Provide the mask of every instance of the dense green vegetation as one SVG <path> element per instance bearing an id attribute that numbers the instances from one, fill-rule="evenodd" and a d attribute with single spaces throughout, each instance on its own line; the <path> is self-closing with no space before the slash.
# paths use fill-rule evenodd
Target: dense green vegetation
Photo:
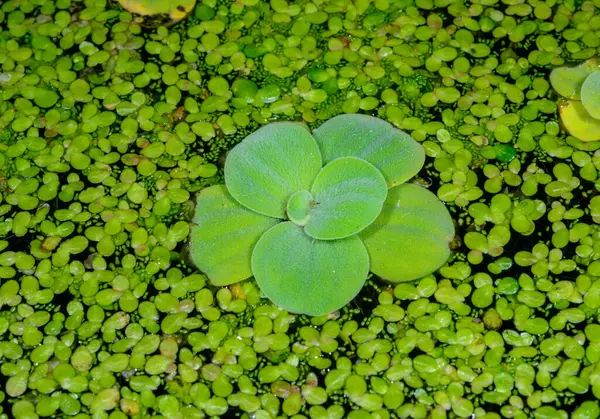
<path id="1" fill-rule="evenodd" d="M 550 87 L 549 73 L 558 66 L 578 64 L 600 53 L 600 1 L 560 0 L 358 0 L 310 1 L 203 0 L 187 18 L 173 25 L 167 16 L 140 17 L 124 12 L 117 2 L 102 0 L 7 0 L 0 3 L 0 379 L 2 418 L 200 418 L 210 416 L 257 418 L 285 417 L 336 418 L 597 418 L 600 414 L 600 197 L 600 144 L 568 136 L 558 122 L 559 95 Z M 449 262 L 432 276 L 390 287 L 372 278 L 354 301 L 333 315 L 317 317 L 294 316 L 268 303 L 252 279 L 227 287 L 213 287 L 189 261 L 186 248 L 196 192 L 221 181 L 226 152 L 265 123 L 282 120 L 303 121 L 313 129 L 339 113 L 364 113 L 384 118 L 422 143 L 428 158 L 414 182 L 425 185 L 447 204 L 458 230 Z"/>

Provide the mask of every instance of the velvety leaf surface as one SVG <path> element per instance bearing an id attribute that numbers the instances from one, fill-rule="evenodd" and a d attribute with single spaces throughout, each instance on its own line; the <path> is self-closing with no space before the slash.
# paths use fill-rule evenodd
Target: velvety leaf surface
<path id="1" fill-rule="evenodd" d="M 310 217 L 310 209 L 313 202 L 313 195 L 308 191 L 302 190 L 293 194 L 288 201 L 287 208 L 287 214 L 289 219 L 297 225 L 304 226 Z"/>
<path id="2" fill-rule="evenodd" d="M 192 11 L 196 3 L 196 0 L 117 0 L 123 7 L 127 11 L 141 15 L 151 15 L 164 14 L 169 15 L 173 21 L 178 21 L 184 18 L 188 13 Z"/>
<path id="3" fill-rule="evenodd" d="M 316 142 L 307 130 L 298 124 L 287 122 L 278 122 L 264 126 L 248 136 L 229 153 L 225 165 L 225 179 L 228 190 L 234 198 L 244 206 L 261 214 L 279 218 L 285 218 L 288 199 L 294 193 L 300 190 L 309 190 L 316 176 L 322 167 L 321 156 Z"/>
<path id="4" fill-rule="evenodd" d="M 596 71 L 588 76 L 584 82 L 581 89 L 581 100 L 583 105 L 592 118 L 600 119 L 600 71 Z"/>
<path id="5" fill-rule="evenodd" d="M 314 203 L 309 209 L 310 217 L 305 226 L 306 233 L 314 238 L 325 240 L 340 239 L 357 233 L 365 228 L 377 218 L 387 195 L 387 187 L 384 177 L 373 165 L 364 160 L 354 157 L 343 157 L 335 160 L 326 165 L 318 175 L 311 189 Z"/>
<path id="6" fill-rule="evenodd" d="M 410 281 L 432 273 L 445 263 L 450 254 L 449 243 L 454 238 L 454 227 L 449 212 L 441 201 L 432 193 L 426 189 L 413 184 L 404 184 L 390 189 L 381 214 L 372 225 L 359 234 L 368 249 L 372 272 L 381 277 L 392 282 Z"/>
<path id="7" fill-rule="evenodd" d="M 217 185 L 202 190 L 197 200 L 194 222 L 191 232 L 190 247 L 190 254 L 195 265 L 207 275 L 213 284 L 223 286 L 234 283 L 252 276 L 251 265 L 251 255 L 253 247 L 263 233 L 279 221 L 253 212 L 243 207 L 230 196 L 224 185 Z"/>
<path id="8" fill-rule="evenodd" d="M 361 240 L 356 236 L 334 241 L 326 241 L 316 240 L 306 235 L 302 228 L 290 222 L 283 222 L 273 227 L 262 236 L 255 247 L 252 256 L 252 267 L 256 281 L 266 296 L 280 307 L 294 313 L 302 313 L 315 316 L 330 313 L 342 307 L 354 298 L 363 286 L 369 271 L 369 260 L 367 252 Z"/>
<path id="9" fill-rule="evenodd" d="M 560 95 L 570 99 L 581 100 L 581 89 L 584 82 L 591 73 L 599 69 L 597 58 L 592 58 L 575 67 L 559 67 L 554 69 L 550 74 L 550 82 L 552 86 Z"/>
<path id="10" fill-rule="evenodd" d="M 373 164 L 383 175 L 389 188 L 405 182 L 418 173 L 425 161 L 425 155 L 423 147 L 408 134 L 395 128 L 389 123 L 383 120 L 366 115 L 352 114 L 344 114 L 332 118 L 313 131 L 313 135 L 319 145 L 325 165 L 338 157 L 352 156 L 361 158 Z"/>
<path id="11" fill-rule="evenodd" d="M 600 120 L 592 117 L 580 101 L 571 100 L 561 106 L 559 109 L 560 117 L 565 129 L 573 136 L 578 138 L 582 141 L 587 142 L 600 140 Z"/>

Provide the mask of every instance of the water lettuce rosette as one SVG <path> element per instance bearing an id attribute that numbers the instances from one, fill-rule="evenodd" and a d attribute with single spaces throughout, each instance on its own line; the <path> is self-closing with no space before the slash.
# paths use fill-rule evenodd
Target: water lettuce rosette
<path id="1" fill-rule="evenodd" d="M 344 306 L 359 293 L 370 272 L 390 282 L 408 281 L 428 275 L 445 263 L 450 253 L 448 245 L 454 235 L 453 223 L 445 205 L 432 193 L 419 185 L 407 183 L 423 167 L 425 156 L 422 146 L 407 134 L 380 119 L 364 115 L 348 114 L 332 118 L 311 133 L 302 125 L 292 122 L 279 122 L 266 125 L 248 136 L 229 153 L 225 163 L 225 184 L 205 188 L 198 196 L 190 243 L 191 258 L 215 286 L 226 286 L 253 276 L 266 297 L 289 312 L 319 315 L 330 313 Z"/>

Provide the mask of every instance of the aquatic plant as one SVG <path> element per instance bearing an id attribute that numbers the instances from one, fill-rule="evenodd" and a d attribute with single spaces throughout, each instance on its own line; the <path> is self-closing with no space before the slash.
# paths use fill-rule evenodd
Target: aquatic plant
<path id="1" fill-rule="evenodd" d="M 600 141 L 600 62 L 594 57 L 574 67 L 560 67 L 553 70 L 550 75 L 550 80 L 553 88 L 567 100 L 559 108 L 560 116 L 566 130 L 572 135 L 583 141 Z"/>
<path id="2" fill-rule="evenodd" d="M 117 0 L 122 6 L 128 12 L 144 16 L 149 16 L 164 15 L 169 17 L 169 24 L 173 24 L 183 19 L 194 10 L 196 0 Z"/>
<path id="3" fill-rule="evenodd" d="M 201 191 L 197 200 L 190 242 L 191 255 L 194 262 L 215 285 L 229 285 L 252 276 L 269 299 L 290 312 L 323 315 L 342 307 L 358 294 L 370 271 L 391 282 L 409 281 L 425 276 L 440 267 L 450 257 L 449 243 L 454 235 L 454 227 L 447 209 L 432 193 L 417 185 L 403 184 L 421 170 L 425 157 L 422 146 L 405 133 L 382 120 L 365 115 L 349 114 L 335 117 L 315 129 L 312 136 L 306 128 L 294 122 L 282 122 L 266 125 L 247 137 L 230 151 L 225 164 L 225 186 L 214 186 Z"/>

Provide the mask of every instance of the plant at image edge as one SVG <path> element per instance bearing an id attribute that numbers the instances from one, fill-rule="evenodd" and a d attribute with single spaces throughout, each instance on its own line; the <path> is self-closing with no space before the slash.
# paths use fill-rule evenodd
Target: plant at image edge
<path id="1" fill-rule="evenodd" d="M 182 20 L 193 10 L 197 0 L 117 0 L 126 11 L 144 16 L 163 15 L 168 15 L 170 19 L 170 23 L 173 24 Z"/>
<path id="2" fill-rule="evenodd" d="M 404 183 L 418 173 L 424 163 L 425 156 L 422 146 L 408 135 L 382 120 L 370 116 L 349 114 L 338 116 L 324 123 L 311 134 L 306 128 L 294 122 L 279 122 L 264 126 L 247 137 L 230 151 L 225 164 L 225 185 L 212 186 L 201 191 L 198 197 L 191 235 L 190 250 L 193 261 L 217 286 L 225 286 L 253 276 L 266 296 L 277 305 L 291 312 L 312 315 L 324 315 L 341 308 L 355 297 L 362 287 L 370 271 L 391 282 L 409 281 L 429 274 L 445 263 L 450 253 L 448 245 L 454 235 L 453 222 L 444 204 L 432 193 L 417 185 Z"/>
<path id="3" fill-rule="evenodd" d="M 600 140 L 600 63 L 596 56 L 574 67 L 560 67 L 553 70 L 550 75 L 550 81 L 553 88 L 562 96 L 567 99 L 559 108 L 561 120 L 566 130 L 573 136 L 585 142 Z"/>

